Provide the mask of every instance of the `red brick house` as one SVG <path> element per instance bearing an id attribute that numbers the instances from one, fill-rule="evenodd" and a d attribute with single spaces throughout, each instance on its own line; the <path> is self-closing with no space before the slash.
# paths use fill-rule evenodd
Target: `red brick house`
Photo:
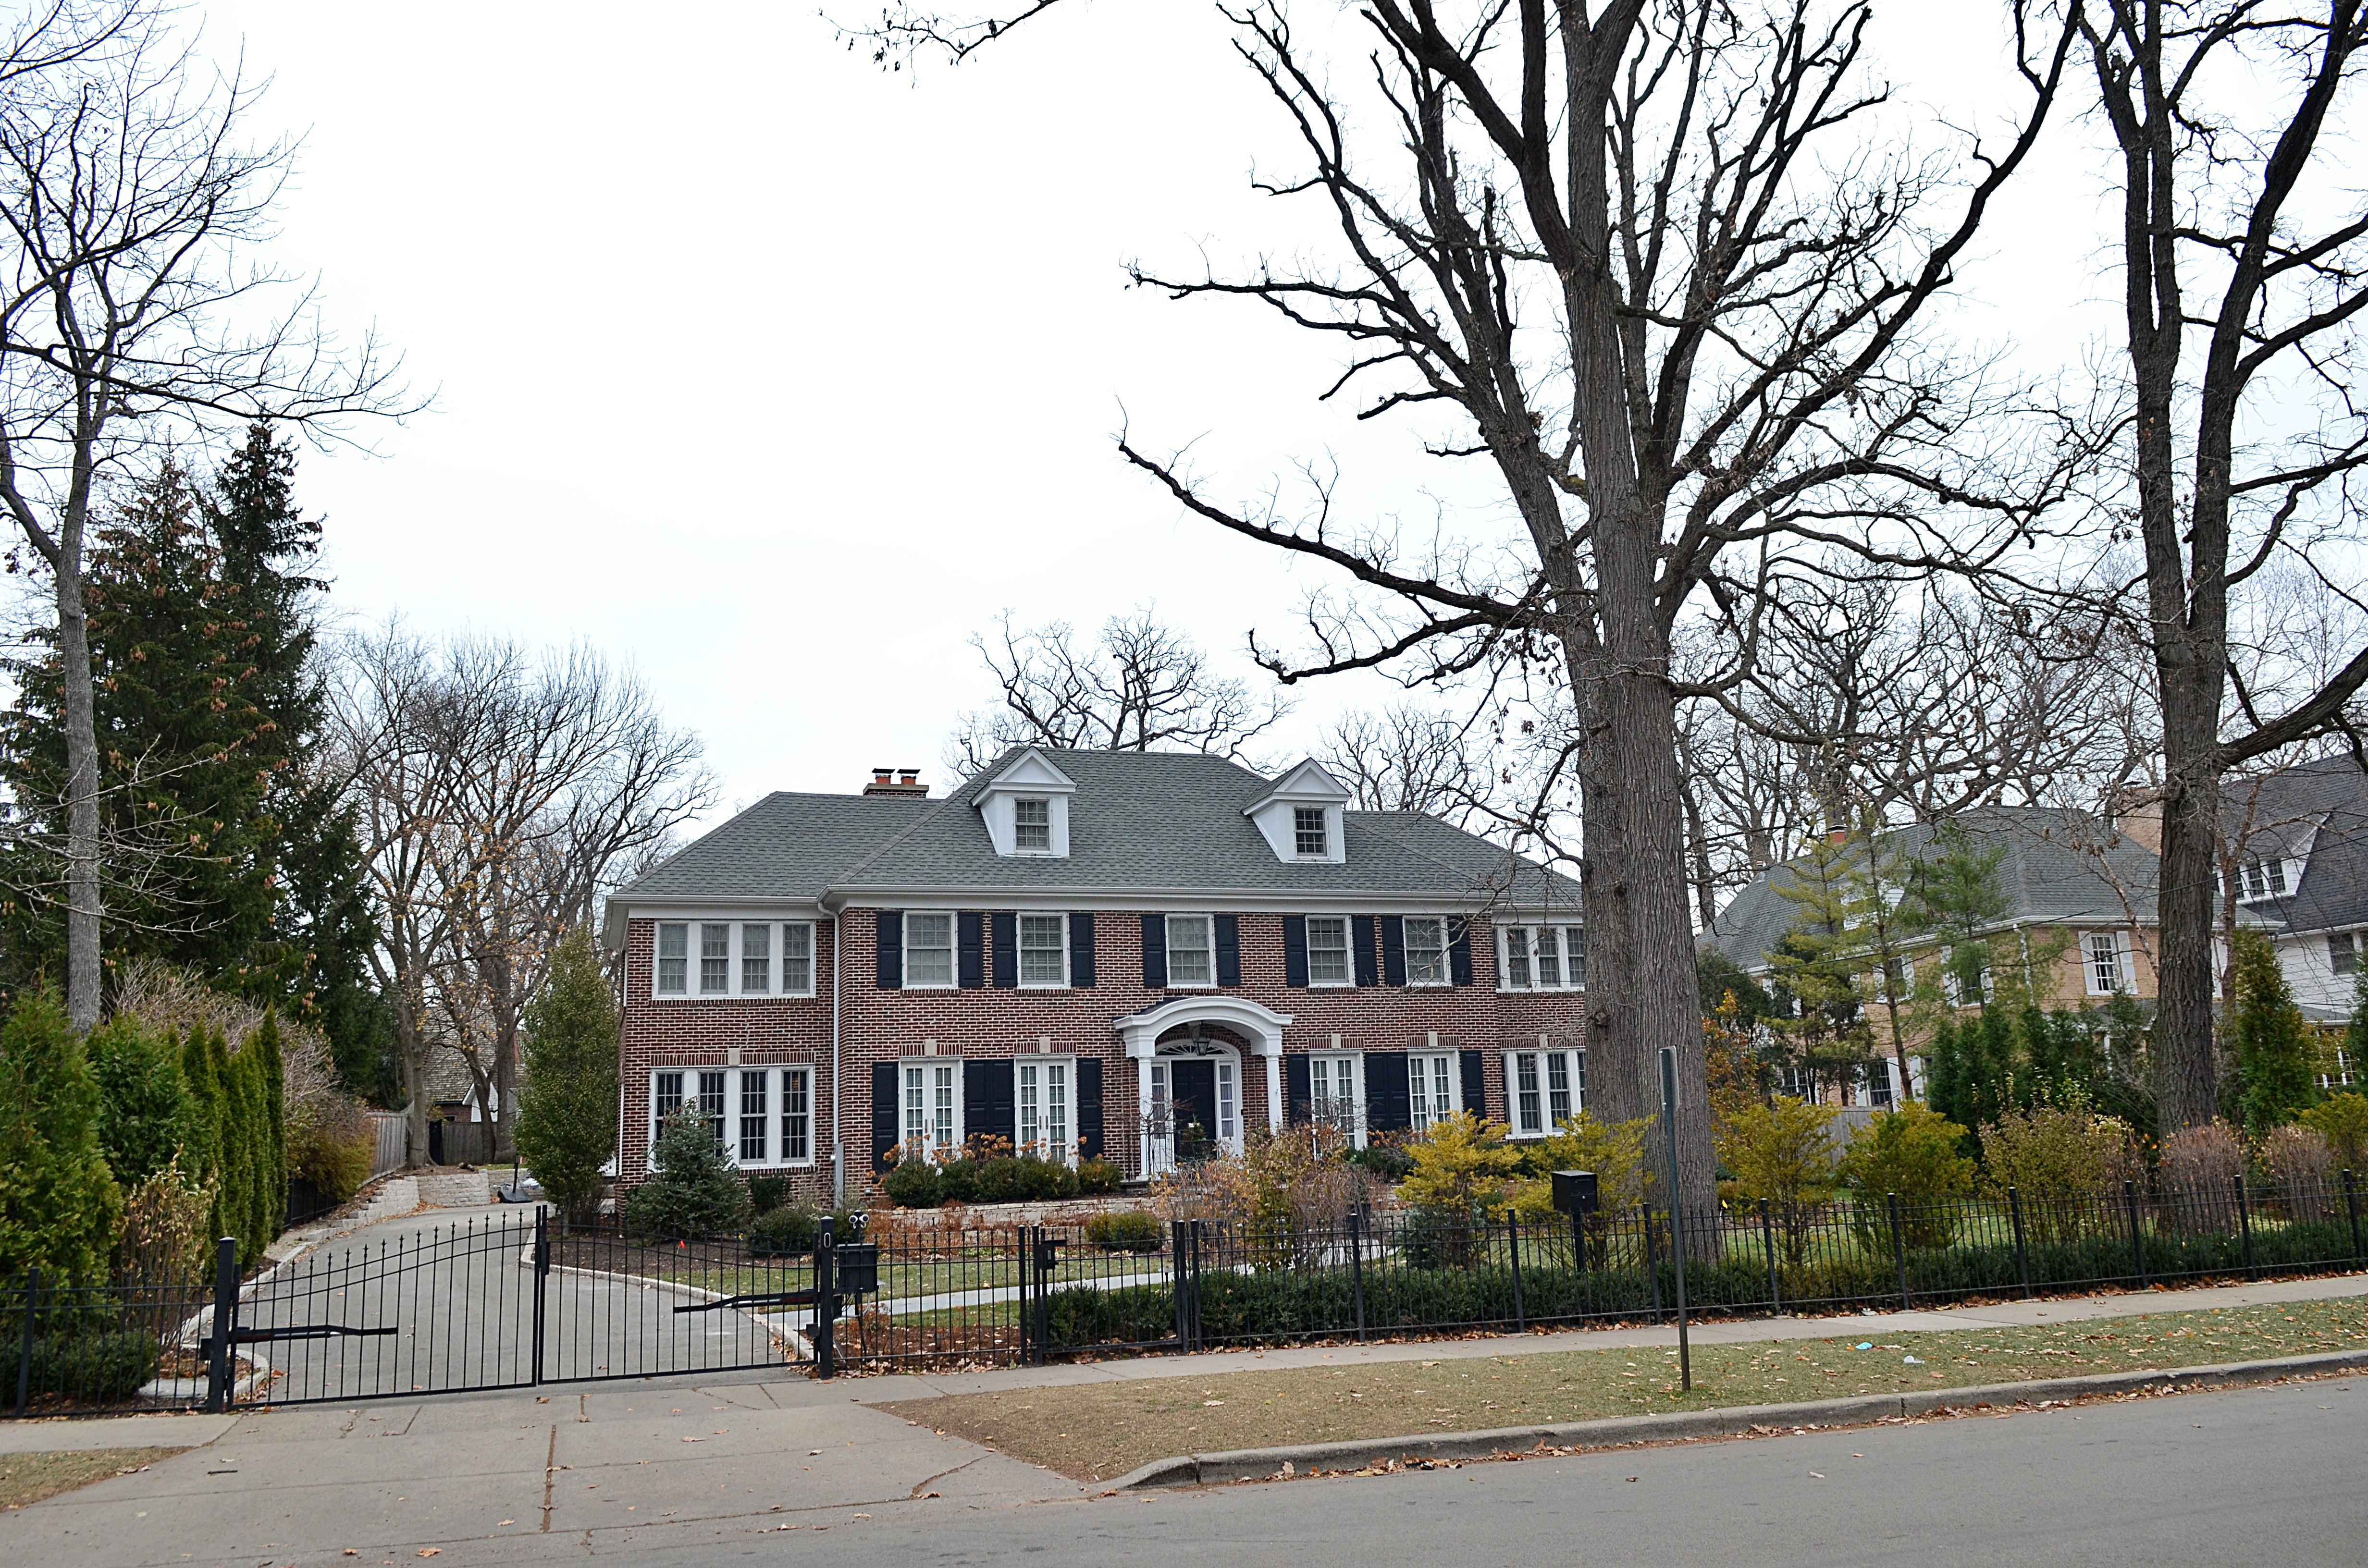
<path id="1" fill-rule="evenodd" d="M 1470 1108 L 1538 1136 L 1584 1103 L 1583 948 L 1575 883 L 1430 816 L 1349 811 L 1347 793 L 1313 760 L 1270 780 L 1224 759 L 1194 755 L 1060 751 L 1016 749 L 939 800 L 883 772 L 860 795 L 772 794 L 700 839 L 610 900 L 606 937 L 623 957 L 621 1181 L 643 1177 L 655 1126 L 681 1106 L 703 1110 L 745 1169 L 788 1172 L 806 1196 L 860 1195 L 901 1144 L 937 1152 L 990 1133 L 1070 1161 L 1103 1155 L 1142 1179 L 1200 1142 L 1238 1147 L 1246 1130 L 1326 1118 L 1361 1138 Z"/>

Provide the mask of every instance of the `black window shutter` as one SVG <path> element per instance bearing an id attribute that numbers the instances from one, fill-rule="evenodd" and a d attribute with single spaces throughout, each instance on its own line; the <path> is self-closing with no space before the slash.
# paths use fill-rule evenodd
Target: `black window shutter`
<path id="1" fill-rule="evenodd" d="M 991 1060 L 965 1060 L 962 1065 L 963 1096 L 963 1127 L 967 1137 L 994 1136 L 1011 1142 L 1016 1138 L 1015 1074 L 1012 1061 L 995 1059 Z"/>
<path id="2" fill-rule="evenodd" d="M 1380 979 L 1377 964 L 1377 923 L 1373 916 L 1353 916 L 1350 923 L 1354 960 L 1353 974 L 1356 985 L 1369 987 L 1379 984 Z"/>
<path id="3" fill-rule="evenodd" d="M 1016 913 L 997 912 L 991 915 L 993 953 L 992 963 L 994 987 L 1001 989 L 1015 989 L 1019 983 Z"/>
<path id="4" fill-rule="evenodd" d="M 1071 913 L 1067 917 L 1070 963 L 1070 985 L 1075 988 L 1090 989 L 1095 987 L 1094 915 L 1090 913 Z"/>
<path id="5" fill-rule="evenodd" d="M 1094 1057 L 1080 1057 L 1076 1062 L 1076 1101 L 1078 1148 L 1081 1160 L 1102 1156 L 1104 1123 L 1101 1060 Z"/>
<path id="6" fill-rule="evenodd" d="M 901 1141 L 900 1127 L 899 1062 L 876 1062 L 872 1068 L 872 1155 L 874 1170 L 884 1170 Z"/>
<path id="7" fill-rule="evenodd" d="M 1219 914 L 1212 916 L 1212 931 L 1215 952 L 1215 977 L 1218 986 L 1238 986 L 1241 983 L 1238 917 L 1230 914 Z"/>
<path id="8" fill-rule="evenodd" d="M 963 912 L 957 915 L 958 983 L 962 988 L 975 989 L 985 985 L 984 958 L 985 933 L 983 915 L 973 912 Z"/>
<path id="9" fill-rule="evenodd" d="M 1454 985 L 1469 985 L 1474 983 L 1472 940 L 1472 926 L 1469 920 L 1451 918 L 1449 922 L 1451 977 Z"/>
<path id="10" fill-rule="evenodd" d="M 1476 1049 L 1465 1049 L 1460 1051 L 1460 1067 L 1463 1108 L 1477 1118 L 1487 1119 L 1485 1084 L 1485 1052 Z"/>
<path id="11" fill-rule="evenodd" d="M 1295 988 L 1306 988 L 1309 983 L 1305 916 L 1286 915 L 1283 919 L 1284 950 L 1287 985 Z"/>
<path id="12" fill-rule="evenodd" d="M 1146 989 L 1164 989 L 1167 984 L 1165 915 L 1156 914 L 1146 914 L 1142 917 L 1144 984 Z"/>
<path id="13" fill-rule="evenodd" d="M 1302 1125 L 1312 1121 L 1312 1086 L 1310 1063 L 1307 1055 L 1303 1054 L 1286 1054 L 1283 1058 L 1283 1074 L 1285 1084 L 1285 1119 L 1288 1124 Z"/>
<path id="14" fill-rule="evenodd" d="M 902 911 L 882 910 L 877 915 L 877 984 L 882 990 L 896 990 L 902 988 Z"/>
<path id="15" fill-rule="evenodd" d="M 1376 1131 L 1411 1129 L 1408 1055 L 1405 1052 L 1366 1052 L 1363 1059 L 1366 1077 L 1366 1117 L 1368 1131 Z"/>
<path id="16" fill-rule="evenodd" d="M 1404 924 L 1402 916 L 1389 915 L 1381 918 L 1381 939 L 1383 960 L 1383 979 L 1387 985 L 1404 986 L 1406 983 L 1404 940 Z"/>

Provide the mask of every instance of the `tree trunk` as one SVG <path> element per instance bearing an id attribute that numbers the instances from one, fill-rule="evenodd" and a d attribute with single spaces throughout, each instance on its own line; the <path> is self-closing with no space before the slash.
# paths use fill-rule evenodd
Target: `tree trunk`
<path id="1" fill-rule="evenodd" d="M 82 593 L 79 527 L 70 520 L 55 572 L 68 767 L 67 812 L 66 1010 L 74 1028 L 84 1034 L 97 1027 L 101 1014 L 102 990 L 98 764 L 86 614 Z"/>
<path id="2" fill-rule="evenodd" d="M 2166 774 L 2157 903 L 2159 956 L 2155 1056 L 2157 1111 L 2162 1133 L 2206 1124 L 2219 1114 L 2213 986 L 2219 781 L 2214 729 L 2199 722 L 2207 713 L 2216 717 L 2217 700 L 2205 710 L 2192 700 L 2165 703 Z"/>

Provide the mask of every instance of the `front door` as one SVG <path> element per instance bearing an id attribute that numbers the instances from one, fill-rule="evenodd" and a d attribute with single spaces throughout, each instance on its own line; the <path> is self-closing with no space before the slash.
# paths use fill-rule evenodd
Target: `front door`
<path id="1" fill-rule="evenodd" d="M 1198 1058 L 1170 1058 L 1167 1063 L 1170 1074 L 1176 1157 L 1180 1160 L 1205 1159 L 1214 1152 L 1214 1141 L 1218 1135 L 1216 1065 L 1213 1060 Z"/>

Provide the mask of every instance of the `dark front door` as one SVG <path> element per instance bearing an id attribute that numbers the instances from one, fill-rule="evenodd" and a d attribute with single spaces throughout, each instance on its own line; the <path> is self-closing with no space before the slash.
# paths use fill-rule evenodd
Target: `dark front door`
<path id="1" fill-rule="evenodd" d="M 1183 1160 L 1207 1158 L 1212 1153 L 1216 1124 L 1216 1089 L 1215 1062 L 1211 1059 L 1173 1058 L 1169 1063 L 1171 1092 L 1173 1098 L 1177 1158 Z"/>

